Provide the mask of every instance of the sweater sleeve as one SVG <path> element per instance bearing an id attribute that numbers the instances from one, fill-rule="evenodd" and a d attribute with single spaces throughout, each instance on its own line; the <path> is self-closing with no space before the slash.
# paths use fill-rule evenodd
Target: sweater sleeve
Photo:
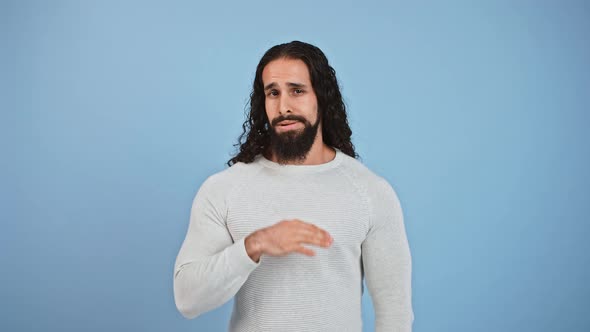
<path id="1" fill-rule="evenodd" d="M 213 175 L 206 180 L 198 191 L 192 203 L 188 230 L 177 257 L 174 268 L 173 284 L 175 304 L 182 315 L 188 319 L 192 319 L 225 303 L 235 295 L 247 279 L 250 273 L 260 264 L 253 261 L 247 254 L 243 238 L 234 242 L 225 223 L 227 212 L 225 200 L 229 185 L 218 180 L 218 175 Z"/>
<path id="2" fill-rule="evenodd" d="M 371 211 L 371 225 L 367 235 L 361 246 L 364 272 L 368 289 L 371 296 L 375 312 L 375 331 L 380 332 L 392 331 L 411 332 L 414 319 L 411 296 L 411 278 L 412 262 L 403 219 L 403 214 L 398 197 L 391 186 L 386 180 L 379 178 L 374 188 L 369 189 L 369 204 Z"/>

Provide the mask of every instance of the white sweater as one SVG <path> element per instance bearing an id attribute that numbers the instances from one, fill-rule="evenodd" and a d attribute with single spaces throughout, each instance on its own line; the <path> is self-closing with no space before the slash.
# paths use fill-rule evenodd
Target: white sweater
<path id="1" fill-rule="evenodd" d="M 362 332 L 361 297 L 363 291 L 362 280 L 364 276 L 374 305 L 376 331 L 411 331 L 414 318 L 411 299 L 411 258 L 399 199 L 388 182 L 355 159 L 336 149 L 336 156 L 332 161 L 318 165 L 280 165 L 259 155 L 252 164 L 238 163 L 207 178 L 197 193 L 192 205 L 188 230 L 175 263 L 173 280 L 175 303 L 184 317 L 191 319 L 220 306 L 236 296 L 228 331 L 355 331 Z M 329 248 L 310 246 L 317 254 L 311 257 L 296 253 L 280 257 L 262 255 L 258 264 L 245 253 L 244 237 L 259 229 L 286 219 L 299 219 L 316 225 L 328 231 L 334 240 Z"/>

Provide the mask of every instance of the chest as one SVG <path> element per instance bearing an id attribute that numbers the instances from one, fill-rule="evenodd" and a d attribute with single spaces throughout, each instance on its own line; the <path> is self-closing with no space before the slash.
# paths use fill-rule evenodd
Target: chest
<path id="1" fill-rule="evenodd" d="M 287 178 L 280 181 L 267 182 L 261 181 L 239 187 L 229 198 L 228 203 L 227 226 L 234 240 L 242 238 L 259 229 L 270 226 L 283 220 L 298 219 L 315 225 L 329 232 L 341 249 L 357 251 L 365 237 L 369 229 L 368 210 L 368 205 L 364 196 L 351 184 L 344 181 L 336 181 L 328 183 L 292 178 Z"/>

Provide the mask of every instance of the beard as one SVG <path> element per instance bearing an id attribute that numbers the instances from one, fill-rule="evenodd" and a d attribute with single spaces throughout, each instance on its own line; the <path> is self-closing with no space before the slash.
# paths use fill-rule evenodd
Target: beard
<path id="1" fill-rule="evenodd" d="M 270 147 L 279 164 L 285 164 L 288 162 L 300 162 L 304 161 L 315 140 L 320 122 L 319 113 L 316 122 L 313 126 L 307 119 L 298 116 L 292 115 L 284 117 L 279 117 L 273 120 L 273 124 L 270 133 Z M 276 132 L 276 127 L 278 123 L 285 120 L 293 120 L 298 121 L 304 124 L 304 129 L 290 130 L 285 132 L 279 133 Z"/>

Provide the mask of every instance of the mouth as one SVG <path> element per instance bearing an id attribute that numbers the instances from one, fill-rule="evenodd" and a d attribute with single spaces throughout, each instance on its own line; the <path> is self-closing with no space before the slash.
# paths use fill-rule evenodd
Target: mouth
<path id="1" fill-rule="evenodd" d="M 284 120 L 277 124 L 280 126 L 287 126 L 295 123 L 299 121 L 293 120 Z"/>
<path id="2" fill-rule="evenodd" d="M 279 128 L 282 130 L 286 130 L 291 129 L 296 127 L 299 122 L 300 121 L 292 120 L 286 120 L 278 123 L 277 126 Z"/>

